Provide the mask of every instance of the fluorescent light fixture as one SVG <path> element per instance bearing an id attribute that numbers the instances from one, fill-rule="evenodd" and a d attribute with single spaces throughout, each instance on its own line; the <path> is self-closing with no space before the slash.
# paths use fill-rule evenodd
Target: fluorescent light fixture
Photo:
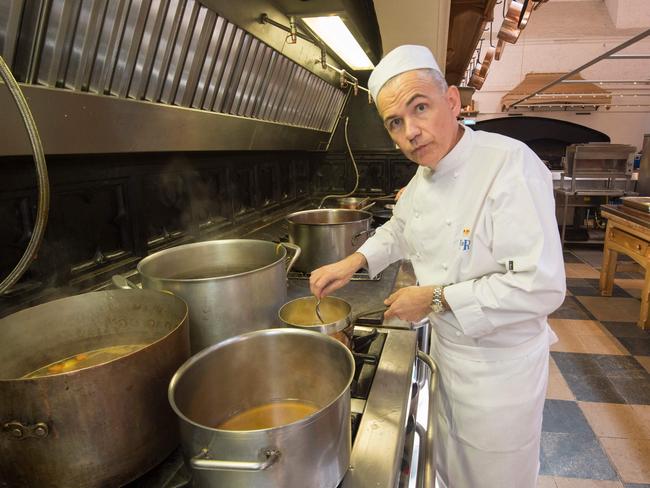
<path id="1" fill-rule="evenodd" d="M 309 28 L 341 58 L 351 69 L 358 70 L 366 70 L 374 68 L 373 64 L 345 24 L 339 16 L 327 16 L 323 17 L 303 17 L 302 19 Z"/>

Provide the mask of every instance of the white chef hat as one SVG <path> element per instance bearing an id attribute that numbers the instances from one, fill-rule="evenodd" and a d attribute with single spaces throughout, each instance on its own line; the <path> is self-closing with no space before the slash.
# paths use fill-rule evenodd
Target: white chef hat
<path id="1" fill-rule="evenodd" d="M 432 53 L 427 47 L 419 45 L 402 45 L 392 50 L 380 61 L 371 74 L 368 81 L 368 88 L 375 102 L 379 92 L 384 85 L 392 78 L 402 73 L 413 70 L 420 69 L 433 69 L 442 73 Z"/>

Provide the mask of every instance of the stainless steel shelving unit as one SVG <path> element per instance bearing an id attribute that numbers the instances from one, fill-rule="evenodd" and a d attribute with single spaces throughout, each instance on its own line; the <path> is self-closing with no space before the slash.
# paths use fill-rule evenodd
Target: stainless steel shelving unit
<path id="1" fill-rule="evenodd" d="M 569 243 L 595 244 L 604 243 L 604 230 L 601 238 L 589 238 L 585 240 L 573 241 L 566 241 L 566 231 L 568 212 L 569 208 L 597 208 L 615 198 L 635 195 L 632 178 L 634 161 L 635 147 L 627 145 L 603 143 L 589 143 L 587 144 L 574 144 L 567 147 L 563 161 L 564 171 L 561 176 L 560 187 L 555 189 L 556 202 L 562 202 L 562 211 L 561 236 L 562 244 Z M 564 178 L 570 176 L 570 181 Z"/>

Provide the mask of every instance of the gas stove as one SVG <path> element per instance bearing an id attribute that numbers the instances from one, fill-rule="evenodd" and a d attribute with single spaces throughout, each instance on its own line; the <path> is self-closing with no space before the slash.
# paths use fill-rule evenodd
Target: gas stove
<path id="1" fill-rule="evenodd" d="M 412 485 L 411 473 L 414 462 L 413 453 L 416 435 L 423 436 L 422 429 L 416 421 L 422 389 L 422 364 L 417 368 L 418 333 L 405 323 L 384 323 L 383 314 L 378 313 L 358 319 L 354 327 L 355 375 L 351 387 L 352 450 L 349 469 L 338 488 L 405 488 Z M 380 309 L 383 305 L 383 300 L 393 292 L 394 288 L 408 285 L 413 277 L 408 276 L 406 281 L 399 263 L 394 263 L 375 279 L 362 275 L 334 294 L 350 303 L 353 316 L 365 311 Z M 191 474 L 185 465 L 179 448 L 157 467 L 126 487 L 131 488 L 183 488 L 191 486 Z M 243 237 L 279 241 L 286 240 L 286 224 L 283 220 L 268 224 Z M 290 273 L 288 279 L 287 300 L 310 295 L 308 275 Z"/>

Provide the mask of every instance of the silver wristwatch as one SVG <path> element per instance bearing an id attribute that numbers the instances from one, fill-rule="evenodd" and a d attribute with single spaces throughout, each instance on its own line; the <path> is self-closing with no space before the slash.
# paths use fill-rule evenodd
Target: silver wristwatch
<path id="1" fill-rule="evenodd" d="M 447 310 L 443 301 L 443 286 L 434 286 L 433 298 L 430 307 L 434 313 L 441 313 Z"/>

